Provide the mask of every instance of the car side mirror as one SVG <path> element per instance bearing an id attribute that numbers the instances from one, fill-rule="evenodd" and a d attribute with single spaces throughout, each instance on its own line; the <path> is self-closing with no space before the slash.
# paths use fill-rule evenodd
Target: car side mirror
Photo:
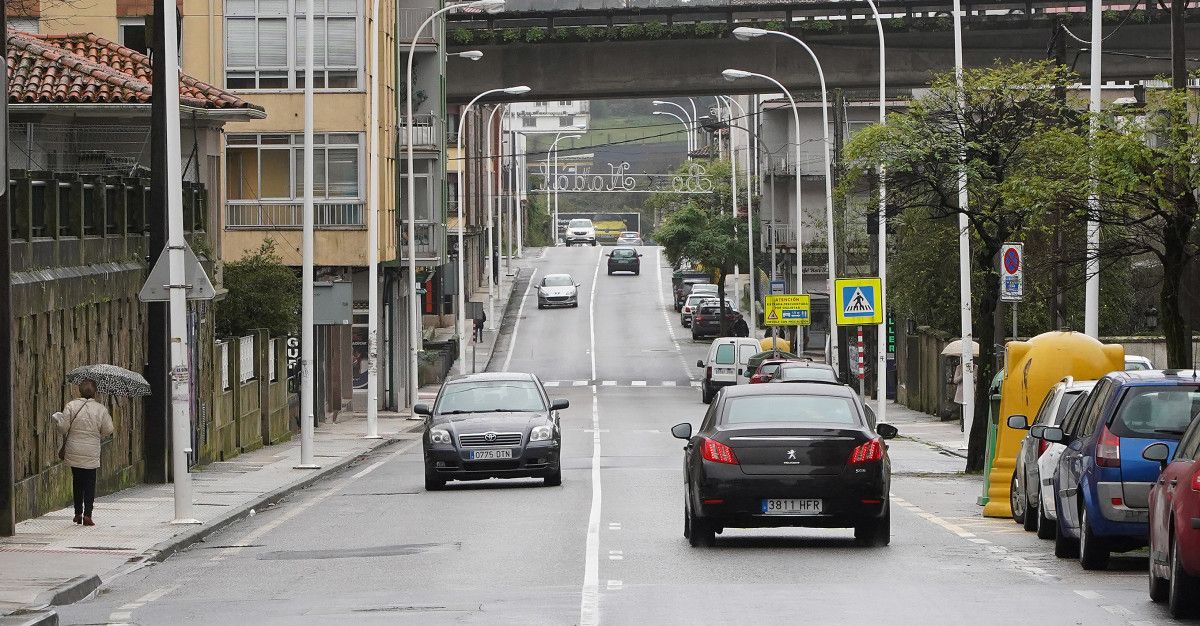
<path id="1" fill-rule="evenodd" d="M 581 285 L 580 283 L 576 283 L 575 286 L 577 289 L 581 287 Z"/>
<path id="2" fill-rule="evenodd" d="M 671 432 L 674 437 L 679 439 L 690 440 L 692 436 L 692 425 L 689 423 L 681 423 L 672 427 Z"/>
<path id="3" fill-rule="evenodd" d="M 702 368 L 705 367 L 703 360 L 697 360 L 697 366 L 698 368 Z"/>
<path id="4" fill-rule="evenodd" d="M 1055 426 L 1047 426 L 1043 428 L 1041 439 L 1053 443 L 1062 443 L 1066 437 L 1062 428 Z"/>
<path id="5" fill-rule="evenodd" d="M 424 404 L 416 404 L 413 408 L 414 413 L 420 415 L 429 416 L 433 415 L 431 409 L 428 405 Z"/>
<path id="6" fill-rule="evenodd" d="M 1021 430 L 1026 430 L 1029 428 L 1027 416 L 1014 414 L 1009 416 L 1007 419 L 1007 424 L 1009 428 Z"/>
<path id="7" fill-rule="evenodd" d="M 1046 427 L 1043 425 L 1035 425 L 1030 427 L 1029 433 L 1032 438 L 1039 439 L 1043 439 L 1044 435 L 1044 431 Z"/>
<path id="8" fill-rule="evenodd" d="M 553 399 L 551 402 L 551 407 L 550 407 L 552 411 L 563 410 L 569 408 L 569 400 L 565 399 Z"/>
<path id="9" fill-rule="evenodd" d="M 643 254 L 639 253 L 638 252 L 637 257 L 639 257 L 639 258 L 644 256 Z"/>
<path id="10" fill-rule="evenodd" d="M 886 423 L 881 423 L 876 425 L 876 431 L 880 436 L 882 438 L 886 440 L 895 438 L 898 434 L 898 429 L 893 425 Z"/>
<path id="11" fill-rule="evenodd" d="M 1164 467 L 1167 463 L 1170 450 L 1166 443 L 1158 442 L 1146 447 L 1142 453 L 1143 458 L 1149 461 L 1157 462 Z"/>

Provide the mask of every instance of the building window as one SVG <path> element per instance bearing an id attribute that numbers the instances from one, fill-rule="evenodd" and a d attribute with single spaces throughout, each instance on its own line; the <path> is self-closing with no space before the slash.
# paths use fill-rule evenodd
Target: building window
<path id="1" fill-rule="evenodd" d="M 521 123 L 523 128 L 531 128 L 536 127 L 537 123 L 537 118 L 534 116 L 524 115 L 526 116 L 521 116 Z"/>
<path id="2" fill-rule="evenodd" d="M 302 134 L 266 134 L 234 135 L 227 136 L 227 193 L 230 201 L 290 200 L 303 200 L 303 157 L 304 139 Z M 361 137 L 358 133 L 316 133 L 314 137 L 314 196 L 319 201 L 349 202 L 361 199 L 362 154 Z"/>
<path id="3" fill-rule="evenodd" d="M 559 116 L 559 126 L 565 128 L 571 127 L 575 125 L 575 121 L 574 116 L 569 115 Z"/>
<path id="4" fill-rule="evenodd" d="M 37 34 L 39 31 L 39 19 L 36 17 L 8 17 L 6 22 L 8 27 L 19 31 Z"/>
<path id="5" fill-rule="evenodd" d="M 149 55 L 150 45 L 147 34 L 146 22 L 145 18 L 120 18 L 118 21 L 118 28 L 119 38 L 121 45 L 147 55 Z"/>
<path id="6" fill-rule="evenodd" d="M 226 87 L 232 89 L 300 89 L 304 87 L 306 29 L 305 8 L 308 0 L 226 0 L 225 8 Z M 360 8 L 358 0 L 314 0 L 317 12 L 314 18 L 314 89 L 355 89 L 360 85 Z"/>

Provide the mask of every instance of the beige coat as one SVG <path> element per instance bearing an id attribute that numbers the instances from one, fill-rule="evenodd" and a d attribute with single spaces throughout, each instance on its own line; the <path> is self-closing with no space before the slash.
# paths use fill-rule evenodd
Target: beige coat
<path id="1" fill-rule="evenodd" d="M 68 403 L 62 412 L 54 415 L 59 431 L 67 437 L 64 462 L 69 466 L 84 469 L 94 469 L 100 467 L 101 441 L 114 432 L 112 418 L 104 405 L 95 399 L 87 400 L 83 398 L 78 398 Z"/>

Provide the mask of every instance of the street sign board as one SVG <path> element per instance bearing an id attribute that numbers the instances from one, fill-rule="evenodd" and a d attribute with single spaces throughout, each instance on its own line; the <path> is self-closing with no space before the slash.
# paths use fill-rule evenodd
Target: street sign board
<path id="1" fill-rule="evenodd" d="M 782 279 L 775 279 L 770 281 L 770 286 L 769 293 L 773 295 L 784 294 L 786 289 L 785 281 Z"/>
<path id="2" fill-rule="evenodd" d="M 765 296 L 764 325 L 769 326 L 808 326 L 811 322 L 811 311 L 810 296 L 806 294 L 777 294 Z"/>
<path id="3" fill-rule="evenodd" d="M 836 279 L 834 292 L 835 298 L 836 325 L 843 326 L 874 325 L 883 323 L 883 312 L 880 300 L 882 281 L 876 276 L 866 278 L 856 278 Z"/>
<path id="4" fill-rule="evenodd" d="M 1001 250 L 1001 291 L 1000 296 L 1002 301 L 1011 302 L 1018 302 L 1023 300 L 1023 269 L 1024 265 L 1023 244 L 1018 242 L 1005 242 Z"/>

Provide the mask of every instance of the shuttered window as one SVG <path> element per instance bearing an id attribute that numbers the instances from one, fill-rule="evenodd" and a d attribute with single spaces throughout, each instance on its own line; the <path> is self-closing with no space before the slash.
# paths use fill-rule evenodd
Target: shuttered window
<path id="1" fill-rule="evenodd" d="M 225 4 L 226 66 L 226 87 L 232 89 L 303 89 L 305 77 L 305 48 L 307 37 L 305 12 L 308 0 L 227 0 Z M 360 44 L 361 12 L 359 0 L 314 0 L 314 89 L 355 89 L 359 87 L 362 73 Z"/>

